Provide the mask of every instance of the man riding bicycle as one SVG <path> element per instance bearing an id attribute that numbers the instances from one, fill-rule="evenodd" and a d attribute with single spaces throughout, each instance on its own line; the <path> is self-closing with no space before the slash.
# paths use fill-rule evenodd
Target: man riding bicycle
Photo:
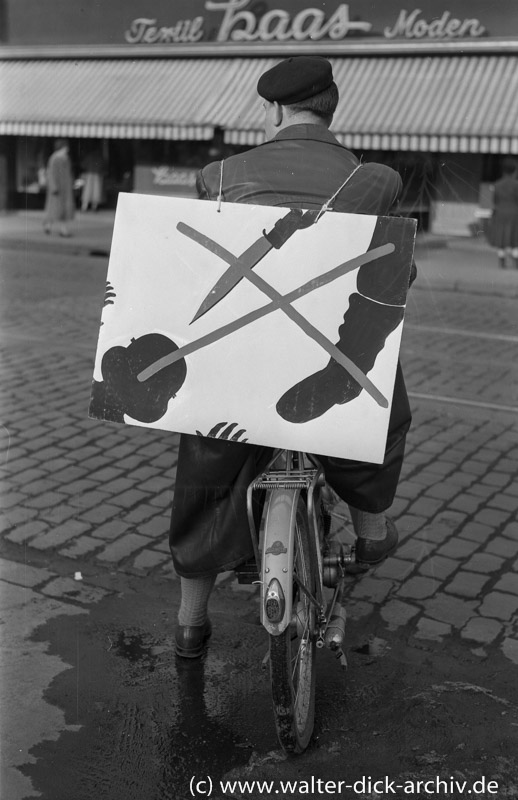
<path id="1" fill-rule="evenodd" d="M 246 152 L 208 165 L 198 175 L 197 186 L 200 199 L 318 210 L 345 183 L 332 204 L 332 211 L 387 216 L 397 202 L 403 185 L 399 174 L 381 164 L 362 164 L 328 131 L 339 99 L 330 64 L 324 57 L 305 56 L 286 59 L 262 75 L 256 88 L 264 103 L 266 143 Z M 257 445 L 182 434 L 180 445 L 170 531 L 170 546 L 175 569 L 181 579 L 182 595 L 176 639 L 176 653 L 187 658 L 201 655 L 212 630 L 207 615 L 208 600 L 218 573 L 235 568 L 253 556 L 246 506 L 247 486 L 271 459 L 271 449 Z M 395 498 L 411 416 L 402 371 L 398 364 L 384 462 L 379 465 L 319 455 L 328 484 L 349 506 L 357 539 L 356 559 L 368 567 L 380 563 L 397 548 L 398 536 L 394 523 L 384 514 Z M 358 275 L 358 302 L 350 305 L 337 332 L 336 346 L 364 372 L 370 371 L 387 335 L 398 326 L 403 308 L 386 296 L 387 287 L 380 293 L 379 280 L 372 277 L 373 270 L 360 268 Z M 307 377 L 278 400 L 277 409 L 287 419 L 296 409 L 296 422 L 311 419 L 311 414 L 324 413 L 330 405 L 351 402 L 363 389 L 332 358 L 324 369 Z M 365 325 L 366 314 L 373 331 L 370 350 L 350 336 L 360 318 Z M 398 259 L 397 248 L 391 258 Z"/>

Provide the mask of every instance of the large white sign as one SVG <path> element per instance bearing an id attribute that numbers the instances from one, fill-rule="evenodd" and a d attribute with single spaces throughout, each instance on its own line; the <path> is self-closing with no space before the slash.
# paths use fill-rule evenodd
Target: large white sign
<path id="1" fill-rule="evenodd" d="M 95 367 L 90 416 L 113 421 L 381 463 L 383 459 L 415 232 L 414 220 L 225 203 L 219 208 L 215 202 L 131 194 L 119 195 Z"/>

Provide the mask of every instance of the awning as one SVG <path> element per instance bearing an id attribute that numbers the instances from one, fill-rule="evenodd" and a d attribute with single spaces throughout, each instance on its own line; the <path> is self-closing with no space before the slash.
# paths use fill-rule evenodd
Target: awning
<path id="1" fill-rule="evenodd" d="M 144 139 L 211 139 L 221 116 L 219 109 L 224 108 L 238 88 L 238 61 L 231 59 L 215 60 L 205 59 L 176 59 L 52 60 L 0 61 L 0 133 L 33 136 L 54 136 Z"/>
<path id="2" fill-rule="evenodd" d="M 227 143 L 252 145 L 264 141 L 262 100 L 254 92 L 259 75 L 279 60 L 274 58 L 157 59 L 9 60 L 0 62 L 1 111 L 0 134 L 141 139 L 210 139 L 216 127 L 224 129 Z M 412 151 L 504 153 L 518 153 L 518 55 L 379 56 L 331 58 L 341 100 L 331 128 L 343 144 L 354 149 Z"/>
<path id="3" fill-rule="evenodd" d="M 336 63 L 336 73 L 342 92 L 339 112 L 336 117 L 335 126 L 343 143 L 356 148 L 360 139 L 362 148 L 399 150 L 447 152 L 518 153 L 518 55 L 503 56 L 468 56 L 377 59 L 366 64 L 359 59 Z"/>
<path id="4" fill-rule="evenodd" d="M 518 153 L 518 55 L 475 56 L 392 57 L 359 57 L 331 59 L 336 82 L 340 91 L 340 102 L 332 124 L 332 131 L 343 144 L 354 149 L 378 150 L 492 153 Z M 254 144 L 264 141 L 262 130 L 262 114 L 256 103 L 250 103 L 247 109 L 239 109 L 236 115 L 228 114 L 226 142 L 238 144 Z"/>

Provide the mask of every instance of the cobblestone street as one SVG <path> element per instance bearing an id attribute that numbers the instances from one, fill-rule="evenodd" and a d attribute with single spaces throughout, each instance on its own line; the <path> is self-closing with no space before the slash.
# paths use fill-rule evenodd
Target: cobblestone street
<path id="1" fill-rule="evenodd" d="M 178 441 L 174 434 L 88 420 L 87 415 L 92 367 L 108 260 L 77 252 L 66 259 L 27 237 L 28 248 L 18 244 L 2 251 L 2 437 L 1 576 L 3 597 L 21 603 L 16 586 L 35 596 L 81 605 L 99 601 L 110 592 L 88 576 L 100 568 L 134 576 L 155 576 L 176 582 L 169 555 L 167 536 Z M 481 661 L 497 651 L 514 671 L 518 662 L 518 431 L 516 423 L 516 345 L 518 338 L 514 295 L 506 290 L 481 292 L 479 282 L 471 293 L 428 281 L 432 268 L 426 261 L 448 256 L 446 251 L 423 255 L 425 280 L 412 291 L 401 353 L 414 414 L 403 475 L 391 515 L 396 519 L 402 540 L 395 556 L 349 587 L 348 616 L 357 622 L 375 616 L 379 631 L 397 632 L 407 640 L 446 644 L 460 641 Z M 256 587 L 239 587 L 231 573 L 219 577 L 219 587 L 249 594 Z"/>
<path id="2" fill-rule="evenodd" d="M 411 295 L 401 356 L 410 392 L 421 398 L 424 392 L 468 400 L 480 397 L 488 406 L 464 414 L 462 407 L 413 398 L 414 421 L 397 500 L 391 513 L 397 518 L 403 541 L 396 555 L 353 588 L 354 615 L 370 614 L 373 604 L 384 603 L 380 615 L 393 628 L 408 625 L 418 637 L 437 638 L 457 632 L 476 647 L 495 642 L 518 664 L 518 485 L 518 434 L 515 415 L 495 412 L 490 403 L 516 408 L 516 324 L 514 300 L 502 297 L 497 310 L 483 295 L 464 296 L 420 286 Z M 5 543 L 74 560 L 87 560 L 142 574 L 157 572 L 174 578 L 167 543 L 168 515 L 172 494 L 178 437 L 172 434 L 102 423 L 87 419 L 90 381 L 106 267 L 106 259 L 88 260 L 77 254 L 70 268 L 43 280 L 39 297 L 31 287 L 34 277 L 15 281 L 2 302 L 3 337 L 5 344 L 3 420 L 4 486 L 2 497 L 2 529 Z M 42 273 L 53 260 L 52 252 L 43 252 L 37 269 Z M 69 578 L 71 592 L 77 588 Z"/>

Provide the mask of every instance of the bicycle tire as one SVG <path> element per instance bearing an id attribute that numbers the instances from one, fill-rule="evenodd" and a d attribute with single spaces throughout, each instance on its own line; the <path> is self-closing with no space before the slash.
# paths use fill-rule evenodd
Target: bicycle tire
<path id="1" fill-rule="evenodd" d="M 314 607 L 294 579 L 292 586 L 293 590 L 293 617 L 298 618 L 298 622 L 291 624 L 279 635 L 270 635 L 270 669 L 273 706 L 278 738 L 283 749 L 289 753 L 301 753 L 307 748 L 313 731 L 315 703 L 315 660 L 316 644 Z M 316 583 L 316 567 L 309 557 L 308 535 L 309 529 L 306 505 L 299 491 L 278 489 L 274 492 L 269 503 L 268 524 L 281 532 L 290 524 L 294 526 L 294 572 L 313 596 Z"/>

